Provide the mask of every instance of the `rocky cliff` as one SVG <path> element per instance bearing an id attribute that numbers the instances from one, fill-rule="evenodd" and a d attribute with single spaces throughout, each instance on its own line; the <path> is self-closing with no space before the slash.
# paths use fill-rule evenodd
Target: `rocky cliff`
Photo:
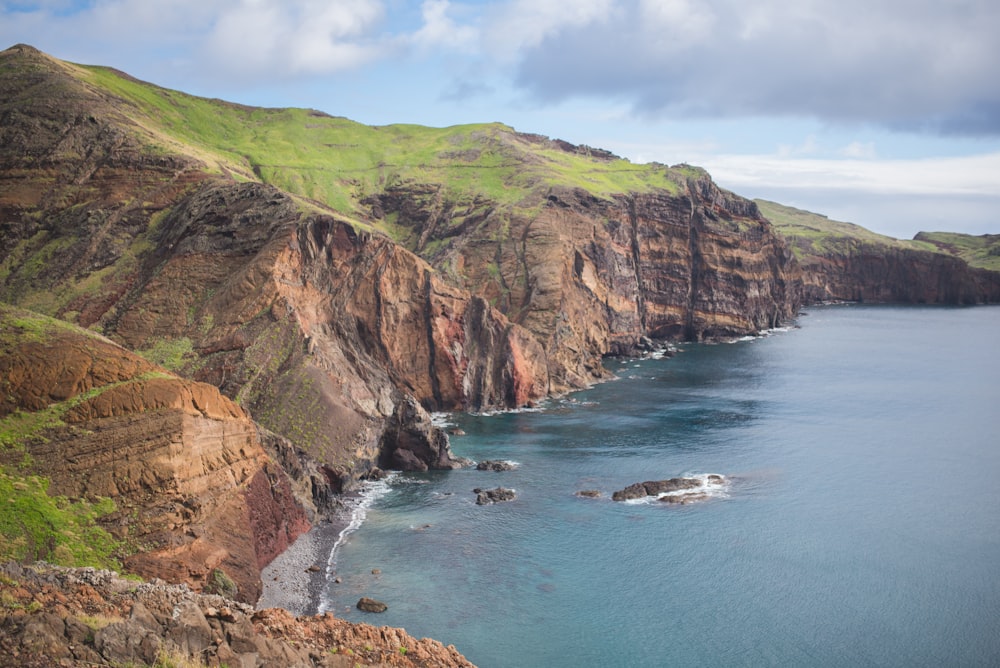
<path id="1" fill-rule="evenodd" d="M 792 317 L 800 304 L 798 268 L 782 239 L 774 234 L 753 203 L 718 188 L 703 171 L 683 166 L 673 188 L 598 197 L 582 189 L 547 186 L 528 192 L 528 203 L 535 197 L 538 205 L 509 208 L 491 204 L 478 220 L 444 197 L 422 198 L 410 187 L 401 187 L 377 200 L 376 214 L 394 219 L 394 225 L 413 229 L 409 236 L 434 264 L 450 271 L 452 279 L 491 302 L 533 334 L 546 350 L 553 390 L 582 387 L 602 374 L 600 359 L 604 354 L 635 354 L 645 339 L 696 341 L 740 335 L 771 327 Z"/>
<path id="2" fill-rule="evenodd" d="M 1 466 L 22 476 L 39 475 L 49 482 L 48 494 L 71 499 L 111 498 L 116 510 L 98 521 L 126 547 L 120 557 L 132 573 L 205 587 L 212 585 L 210 575 L 236 585 L 230 594 L 254 602 L 260 594 L 260 570 L 310 526 L 305 511 L 296 499 L 287 476 L 264 452 L 255 424 L 243 409 L 207 384 L 177 377 L 96 334 L 47 318 L 0 305 L 0 384 L 0 430 L 7 438 L 0 455 Z M 45 544 L 32 546 L 30 558 L 54 558 Z"/>
<path id="3" fill-rule="evenodd" d="M 424 408 L 514 407 L 548 393 L 546 361 L 532 337 L 482 300 L 439 279 L 433 268 L 381 235 L 262 183 L 240 183 L 194 147 L 181 148 L 150 131 L 150 121 L 120 113 L 133 108 L 93 83 L 88 73 L 23 46 L 3 52 L 0 152 L 0 230 L 4 251 L 0 268 L 3 299 L 100 330 L 129 348 L 165 357 L 178 372 L 213 384 L 250 411 L 260 423 L 316 459 L 335 492 L 380 463 L 410 469 L 454 467 L 445 435 L 431 425 Z"/>
<path id="4" fill-rule="evenodd" d="M 789 243 L 802 270 L 803 296 L 808 303 L 839 300 L 875 303 L 964 304 L 1000 303 L 1000 272 L 970 266 L 965 259 L 941 249 L 945 244 L 931 244 L 932 235 L 918 234 L 914 241 L 899 240 L 873 233 L 856 225 L 831 220 L 824 216 L 767 201 L 757 201 L 767 216 Z"/>

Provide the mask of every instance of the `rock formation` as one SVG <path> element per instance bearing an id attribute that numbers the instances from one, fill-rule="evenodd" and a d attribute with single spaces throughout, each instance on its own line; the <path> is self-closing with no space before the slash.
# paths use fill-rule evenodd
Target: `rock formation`
<path id="1" fill-rule="evenodd" d="M 937 236 L 920 234 L 912 241 L 898 240 L 871 232 L 853 224 L 830 220 L 825 216 L 758 199 L 758 204 L 789 243 L 801 267 L 803 300 L 807 303 L 831 301 L 847 301 L 872 303 L 943 304 L 975 304 L 1000 302 L 1000 272 L 973 267 L 952 252 L 945 243 L 931 243 Z M 980 241 L 984 247 L 990 239 L 984 238 Z"/>
<path id="2" fill-rule="evenodd" d="M 516 494 L 514 490 L 501 487 L 491 489 L 485 489 L 477 488 L 472 491 L 477 495 L 476 501 L 476 505 L 488 505 L 496 503 L 507 502 L 512 501 L 516 498 Z"/>
<path id="3" fill-rule="evenodd" d="M 800 304 L 798 269 L 782 239 L 774 234 L 753 203 L 718 188 L 703 171 L 685 167 L 677 170 L 675 189 L 597 197 L 581 189 L 548 186 L 527 192 L 524 210 L 493 207 L 477 218 L 440 197 L 423 197 L 417 188 L 404 185 L 380 198 L 375 209 L 378 215 L 393 216 L 396 225 L 412 227 L 418 251 L 438 267 L 457 267 L 452 276 L 469 290 L 496 304 L 510 319 L 526 327 L 544 347 L 548 360 L 551 388 L 556 391 L 583 387 L 602 375 L 601 356 L 608 354 L 637 354 L 657 340 L 698 340 L 739 335 L 771 327 L 793 316 Z M 460 225 L 448 219 L 466 216 Z"/>
<path id="4" fill-rule="evenodd" d="M 12 562 L 0 567 L 0 664 L 30 668 L 46 668 L 63 665 L 204 665 L 259 666 L 263 668 L 349 668 L 373 665 L 406 668 L 475 668 L 455 648 L 432 640 L 413 638 L 400 629 L 348 623 L 329 614 L 296 618 L 282 609 L 258 610 L 217 595 L 194 594 L 185 586 L 128 581 L 109 571 L 42 566 L 24 567 Z"/>
<path id="5" fill-rule="evenodd" d="M 659 497 L 662 501 L 674 503 L 682 503 L 694 500 L 701 500 L 707 498 L 706 489 L 723 485 L 725 481 L 724 477 L 717 474 L 711 474 L 703 478 L 674 478 L 663 480 L 636 483 L 613 493 L 612 500 L 617 501 L 624 501 L 640 499 L 647 497 Z"/>
<path id="6" fill-rule="evenodd" d="M 199 589 L 208 584 L 210 572 L 220 570 L 234 582 L 238 599 L 254 602 L 260 594 L 260 570 L 310 526 L 306 513 L 296 499 L 286 473 L 264 453 L 256 426 L 244 410 L 211 386 L 175 376 L 102 337 L 56 321 L 0 305 L 0 383 L 0 428 L 20 431 L 16 443 L 0 452 L 0 466 L 48 478 L 50 495 L 91 499 L 106 497 L 115 501 L 117 511 L 99 521 L 116 537 L 143 548 L 122 556 L 130 572 L 189 584 Z"/>

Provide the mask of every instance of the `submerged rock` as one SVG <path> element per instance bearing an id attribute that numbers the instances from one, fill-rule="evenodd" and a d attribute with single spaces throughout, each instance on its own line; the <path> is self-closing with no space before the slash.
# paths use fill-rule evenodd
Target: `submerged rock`
<path id="1" fill-rule="evenodd" d="M 476 505 L 486 505 L 501 502 L 511 501 L 515 499 L 516 495 L 514 490 L 500 487 L 488 490 L 484 490 L 478 487 L 472 491 L 477 494 Z"/>
<path id="2" fill-rule="evenodd" d="M 512 462 L 501 460 L 484 460 L 477 464 L 476 469 L 482 471 L 497 471 L 497 472 L 514 470 L 517 466 Z"/>
<path id="3" fill-rule="evenodd" d="M 589 498 L 597 498 L 601 496 L 601 492 L 598 490 L 581 490 L 576 493 L 577 496 Z"/>
<path id="4" fill-rule="evenodd" d="M 388 606 L 384 603 L 367 597 L 363 597 L 357 602 L 356 607 L 360 610 L 367 612 L 378 613 L 385 612 Z"/>

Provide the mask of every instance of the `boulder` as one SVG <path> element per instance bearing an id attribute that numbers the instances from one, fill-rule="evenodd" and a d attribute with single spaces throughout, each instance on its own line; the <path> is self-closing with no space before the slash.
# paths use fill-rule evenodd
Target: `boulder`
<path id="1" fill-rule="evenodd" d="M 357 602 L 356 607 L 360 610 L 373 613 L 381 613 L 386 611 L 388 606 L 384 603 L 380 601 L 366 597 L 363 597 Z"/>
<path id="2" fill-rule="evenodd" d="M 657 496 L 677 491 L 700 488 L 703 484 L 701 480 L 696 478 L 672 478 L 667 480 L 653 481 L 647 481 L 633 484 L 621 490 L 614 492 L 612 499 L 616 501 L 624 501 L 643 498 L 650 496 Z M 716 476 L 721 482 L 721 476 Z"/>

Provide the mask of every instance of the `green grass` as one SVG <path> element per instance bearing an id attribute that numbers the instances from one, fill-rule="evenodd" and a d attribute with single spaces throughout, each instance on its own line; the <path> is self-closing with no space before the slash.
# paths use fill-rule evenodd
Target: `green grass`
<path id="1" fill-rule="evenodd" d="M 984 235 L 976 236 L 958 233 L 940 232 L 922 232 L 917 235 L 917 239 L 931 244 L 940 251 L 963 258 L 970 266 L 996 271 L 1000 271 L 1000 235 Z"/>
<path id="2" fill-rule="evenodd" d="M 822 215 L 764 200 L 754 200 L 762 213 L 788 241 L 798 259 L 802 260 L 808 256 L 818 256 L 848 254 L 864 247 L 892 247 L 904 249 L 937 251 L 933 245 L 919 241 L 900 240 L 873 232 L 855 224 L 832 220 Z"/>
<path id="3" fill-rule="evenodd" d="M 174 339 L 156 338 L 150 347 L 135 352 L 147 360 L 176 373 L 180 372 L 185 365 L 199 358 L 194 350 L 192 342 L 187 336 Z"/>
<path id="4" fill-rule="evenodd" d="M 123 545 L 96 523 L 99 518 L 115 511 L 115 505 L 110 499 L 70 501 L 64 497 L 52 497 L 47 494 L 48 480 L 42 477 L 13 475 L 0 466 L 0 561 L 14 560 L 23 561 L 44 560 L 64 566 L 89 566 L 121 570 L 116 555 Z"/>
<path id="5" fill-rule="evenodd" d="M 367 208 L 360 203 L 364 198 L 405 184 L 420 183 L 439 187 L 442 197 L 464 203 L 481 197 L 500 205 L 513 206 L 539 199 L 538 193 L 553 187 L 580 188 L 597 197 L 659 189 L 677 193 L 688 178 L 704 176 L 704 171 L 685 166 L 675 169 L 655 164 L 638 166 L 626 160 L 600 158 L 564 151 L 542 138 L 519 134 L 500 122 L 436 128 L 403 124 L 373 127 L 306 109 L 268 109 L 247 107 L 213 99 L 200 98 L 137 81 L 106 67 L 82 67 L 92 84 L 126 100 L 128 104 L 117 107 L 144 130 L 151 150 L 177 151 L 202 159 L 211 171 L 226 172 L 245 179 L 257 179 L 318 202 L 352 218 L 364 217 Z"/>

